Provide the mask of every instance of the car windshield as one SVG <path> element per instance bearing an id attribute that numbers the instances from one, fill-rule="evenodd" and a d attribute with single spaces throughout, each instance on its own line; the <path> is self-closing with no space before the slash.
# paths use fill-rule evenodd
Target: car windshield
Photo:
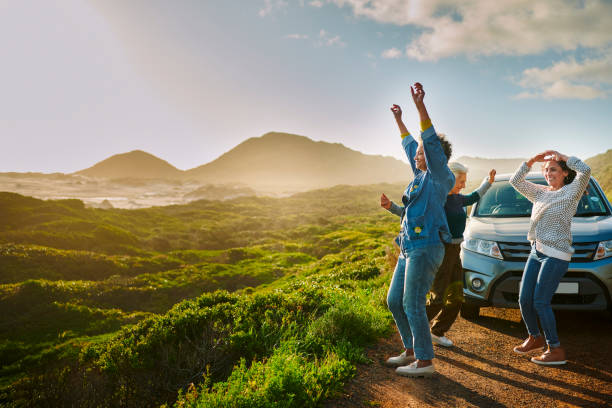
<path id="1" fill-rule="evenodd" d="M 473 215 L 477 217 L 530 217 L 532 209 L 532 203 L 510 185 L 508 181 L 499 181 L 494 183 L 478 203 Z M 610 215 L 603 199 L 591 181 L 579 203 L 577 209 L 575 216 L 582 217 L 601 215 Z M 529 180 L 535 184 L 546 185 L 546 181 L 542 179 Z"/>

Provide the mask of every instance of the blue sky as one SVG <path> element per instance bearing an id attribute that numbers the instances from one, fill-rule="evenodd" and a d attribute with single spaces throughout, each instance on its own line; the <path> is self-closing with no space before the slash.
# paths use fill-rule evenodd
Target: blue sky
<path id="1" fill-rule="evenodd" d="M 527 157 L 550 147 L 585 159 L 611 148 L 612 110 L 612 1 L 512 1 L 288 0 L 218 0 L 44 1 L 0 1 L 0 46 L 3 51 L 3 67 L 0 73 L 0 132 L 4 143 L 0 153 L 0 171 L 73 172 L 112 155 L 139 148 L 153 154 L 184 170 L 211 161 L 244 140 L 271 131 L 294 133 L 329 142 L 337 142 L 365 153 L 404 157 L 389 107 L 395 102 L 404 108 L 404 120 L 413 133 L 418 130 L 418 119 L 412 106 L 409 87 L 415 80 L 424 84 L 429 111 L 437 131 L 446 133 L 454 145 L 455 157 L 466 155 L 492 158 Z"/>

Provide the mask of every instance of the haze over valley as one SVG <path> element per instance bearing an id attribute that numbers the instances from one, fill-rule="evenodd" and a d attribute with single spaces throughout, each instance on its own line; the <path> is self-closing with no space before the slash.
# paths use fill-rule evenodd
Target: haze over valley
<path id="1" fill-rule="evenodd" d="M 407 184 L 413 175 L 407 163 L 388 156 L 369 155 L 350 149 L 339 143 L 316 142 L 306 137 L 291 134 L 271 132 L 262 136 L 248 139 L 213 161 L 184 172 L 161 158 L 139 150 L 114 155 L 87 168 L 71 174 L 55 173 L 51 174 L 33 173 L 0 173 L 0 190 L 43 199 L 57 199 L 74 198 L 82 200 L 87 206 L 103 208 L 137 208 L 181 204 L 201 199 L 222 200 L 245 196 L 260 196 L 283 197 L 299 192 L 339 185 L 359 185 L 385 183 Z M 476 187 L 488 173 L 494 167 L 499 174 L 513 172 L 524 159 L 489 159 L 470 157 L 452 158 L 469 167 L 466 193 Z M 604 153 L 587 160 L 594 168 L 593 175 L 600 178 L 605 191 L 610 191 L 611 151 Z"/>
<path id="2" fill-rule="evenodd" d="M 395 158 L 363 154 L 337 143 L 317 142 L 303 136 L 271 132 L 259 137 L 250 138 L 211 162 L 185 171 L 178 169 L 162 159 L 140 150 L 114 155 L 90 167 L 71 174 L 11 173 L 0 173 L 0 191 L 8 191 L 44 199 L 76 198 L 93 207 L 136 208 L 164 205 L 181 204 L 200 199 L 219 200 L 251 195 L 281 197 L 304 191 L 342 184 L 353 185 L 381 183 L 405 183 L 411 179 L 411 170 L 407 164 Z"/>

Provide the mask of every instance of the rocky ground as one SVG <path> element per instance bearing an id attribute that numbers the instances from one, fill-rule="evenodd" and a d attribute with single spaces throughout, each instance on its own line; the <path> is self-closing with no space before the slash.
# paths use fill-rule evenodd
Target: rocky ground
<path id="1" fill-rule="evenodd" d="M 372 363 L 359 366 L 357 375 L 345 388 L 341 396 L 327 402 L 326 407 L 578 407 L 593 407 L 612 406 L 612 321 L 607 313 L 596 313 L 556 312 L 560 339 L 567 352 L 568 364 L 556 367 L 542 367 L 530 362 L 528 357 L 514 354 L 511 349 L 522 342 L 526 334 L 518 309 L 484 308 L 476 321 L 469 321 L 460 317 L 446 335 L 455 343 L 454 347 L 446 348 L 435 346 L 436 358 L 434 362 L 437 372 L 433 377 L 411 379 L 396 375 L 393 369 L 383 365 L 388 356 L 399 354 L 402 350 L 400 337 L 397 333 L 388 339 L 384 339 L 367 352 Z"/>

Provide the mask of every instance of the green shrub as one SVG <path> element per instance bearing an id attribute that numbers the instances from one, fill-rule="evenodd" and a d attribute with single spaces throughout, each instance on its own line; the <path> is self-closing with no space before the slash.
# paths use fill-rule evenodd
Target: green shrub
<path id="1" fill-rule="evenodd" d="M 111 245 L 122 244 L 132 245 L 137 242 L 137 238 L 132 234 L 120 228 L 112 226 L 104 225 L 98 225 L 93 231 L 93 236 L 99 245 L 106 245 L 113 244 Z"/>
<path id="2" fill-rule="evenodd" d="M 338 301 L 320 317 L 312 322 L 307 329 L 306 342 L 311 349 L 318 350 L 325 349 L 327 345 L 333 345 L 350 343 L 353 347 L 362 347 L 384 334 L 389 326 L 388 321 L 385 317 L 385 313 L 354 298 L 343 298 Z"/>
<path id="3" fill-rule="evenodd" d="M 221 202 L 201 201 L 190 204 L 137 210 L 98 210 L 83 208 L 79 202 L 45 201 L 0 193 L 0 254 L 0 270 L 9 265 L 14 271 L 12 284 L 0 285 L 0 314 L 4 315 L 0 327 L 20 329 L 3 332 L 8 342 L 0 344 L 0 357 L 6 358 L 5 371 L 12 385 L 0 392 L 0 399 L 25 406 L 158 406 L 163 403 L 180 406 L 315 406 L 330 395 L 353 373 L 352 363 L 366 361 L 362 350 L 388 329 L 391 320 L 384 301 L 389 270 L 383 257 L 398 223 L 370 200 L 379 187 L 341 187 L 279 199 L 252 197 Z M 202 294 L 220 288 L 233 290 L 248 288 L 237 295 L 225 291 Z M 37 279 L 19 282 L 19 275 Z M 154 316 L 143 312 L 165 313 Z M 176 400 L 179 390 L 186 392 Z"/>
<path id="4" fill-rule="evenodd" d="M 263 407 L 316 407 L 325 399 L 333 395 L 340 390 L 344 382 L 354 374 L 354 369 L 349 361 L 339 358 L 334 354 L 329 354 L 319 360 L 312 360 L 298 353 L 296 348 L 281 347 L 267 360 L 247 365 L 243 358 L 227 381 L 215 384 L 212 388 L 208 388 L 207 383 L 201 388 L 191 386 L 185 394 L 180 396 L 174 407 L 179 408 L 240 408 Z"/>

